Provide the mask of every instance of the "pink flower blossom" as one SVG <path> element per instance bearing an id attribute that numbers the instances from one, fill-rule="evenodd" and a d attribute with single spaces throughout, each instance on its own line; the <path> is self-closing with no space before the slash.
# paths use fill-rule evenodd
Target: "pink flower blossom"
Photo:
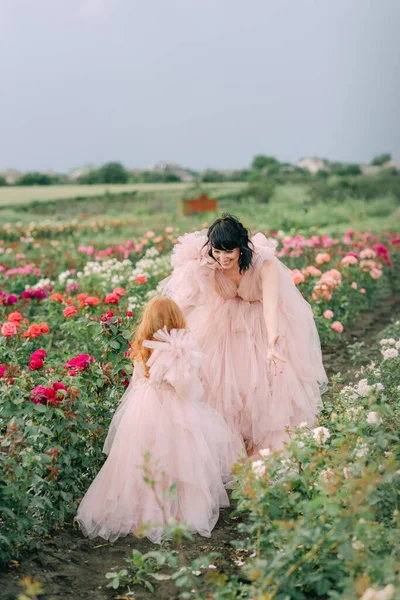
<path id="1" fill-rule="evenodd" d="M 17 334 L 17 328 L 15 324 L 10 322 L 9 322 L 2 324 L 1 332 L 3 336 L 7 337 L 11 337 Z"/>
<path id="2" fill-rule="evenodd" d="M 361 288 L 360 291 L 360 293 L 365 294 L 366 293 L 366 289 L 365 288 Z"/>
<path id="3" fill-rule="evenodd" d="M 341 259 L 341 264 L 344 266 L 348 266 L 357 264 L 358 260 L 357 259 L 354 255 L 348 255 Z"/>
<path id="4" fill-rule="evenodd" d="M 324 311 L 323 315 L 326 319 L 330 319 L 334 316 L 334 312 L 332 310 L 328 309 Z"/>
<path id="5" fill-rule="evenodd" d="M 329 253 L 318 253 L 315 258 L 315 261 L 320 265 L 327 263 L 331 260 L 331 257 Z"/>
<path id="6" fill-rule="evenodd" d="M 336 321 L 331 324 L 331 328 L 338 333 L 342 333 L 344 328 L 343 327 L 342 323 L 340 321 Z"/>
<path id="7" fill-rule="evenodd" d="M 291 272 L 294 283 L 297 285 L 305 281 L 305 278 L 303 274 L 300 270 L 296 269 L 291 270 Z"/>
<path id="8" fill-rule="evenodd" d="M 0 365 L 0 378 L 2 378 L 5 374 L 6 370 L 6 366 L 1 364 Z"/>
<path id="9" fill-rule="evenodd" d="M 77 356 L 70 359 L 64 366 L 65 369 L 69 369 L 73 371 L 82 371 L 88 368 L 90 363 L 94 361 L 94 357 L 87 354 L 82 354 Z"/>
<path id="10" fill-rule="evenodd" d="M 365 248 L 360 252 L 359 257 L 361 259 L 367 259 L 374 258 L 376 257 L 376 253 L 373 249 L 369 248 Z"/>
<path id="11" fill-rule="evenodd" d="M 358 289 L 358 285 L 356 281 L 355 283 L 354 280 L 351 284 L 351 287 L 356 290 Z"/>

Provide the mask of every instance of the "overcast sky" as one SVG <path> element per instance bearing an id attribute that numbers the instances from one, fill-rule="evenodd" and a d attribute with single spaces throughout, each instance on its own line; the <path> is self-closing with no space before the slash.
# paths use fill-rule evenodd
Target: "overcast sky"
<path id="1" fill-rule="evenodd" d="M 31 170 L 51 168 L 60 172 L 88 163 L 98 164 L 117 159 L 129 167 L 147 166 L 161 160 L 174 161 L 193 168 L 238 168 L 247 166 L 254 154 L 263 153 L 293 162 L 306 155 L 349 161 L 369 161 L 374 154 L 389 151 L 400 161 L 400 0 L 0 0 L 0 170 L 7 167 Z"/>

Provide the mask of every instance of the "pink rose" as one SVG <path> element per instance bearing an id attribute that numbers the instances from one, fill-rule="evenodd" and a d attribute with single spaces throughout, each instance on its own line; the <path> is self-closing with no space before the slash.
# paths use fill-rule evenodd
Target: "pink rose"
<path id="1" fill-rule="evenodd" d="M 318 253 L 315 258 L 316 262 L 320 265 L 324 263 L 326 263 L 330 261 L 331 257 L 329 253 Z"/>
<path id="2" fill-rule="evenodd" d="M 381 270 L 377 268 L 373 268 L 370 273 L 371 278 L 375 279 L 375 280 L 380 278 L 382 275 L 382 270 Z"/>
<path id="3" fill-rule="evenodd" d="M 305 278 L 303 274 L 300 270 L 296 269 L 292 269 L 291 272 L 292 277 L 295 284 L 296 285 L 297 285 L 305 281 Z"/>
<path id="4" fill-rule="evenodd" d="M 16 334 L 17 334 L 17 328 L 15 324 L 10 322 L 9 322 L 2 324 L 1 332 L 3 336 L 7 337 L 11 337 Z"/>
<path id="5" fill-rule="evenodd" d="M 344 328 L 343 327 L 342 323 L 340 321 L 336 321 L 331 324 L 331 328 L 338 333 L 342 333 Z"/>
<path id="6" fill-rule="evenodd" d="M 357 264 L 358 260 L 357 259 L 354 255 L 348 255 L 341 259 L 341 264 L 344 266 L 354 265 Z"/>
<path id="7" fill-rule="evenodd" d="M 0 365 L 0 377 L 1 379 L 4 375 L 6 371 L 6 366 L 1 364 Z"/>
<path id="8" fill-rule="evenodd" d="M 352 282 L 351 287 L 356 290 L 358 289 L 358 284 L 356 282 Z"/>
<path id="9" fill-rule="evenodd" d="M 334 316 L 334 312 L 331 310 L 327 309 L 323 314 L 323 315 L 326 319 L 330 319 Z"/>
<path id="10" fill-rule="evenodd" d="M 104 300 L 104 303 L 107 304 L 118 304 L 119 302 L 119 296 L 115 293 L 109 293 Z"/>
<path id="11" fill-rule="evenodd" d="M 361 288 L 360 291 L 360 293 L 365 294 L 366 293 L 366 289 L 365 288 Z"/>

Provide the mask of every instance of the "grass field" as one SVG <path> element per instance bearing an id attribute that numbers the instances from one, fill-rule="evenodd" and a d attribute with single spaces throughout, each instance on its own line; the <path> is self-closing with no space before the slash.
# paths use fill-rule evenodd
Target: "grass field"
<path id="1" fill-rule="evenodd" d="M 168 191 L 183 192 L 185 189 L 189 189 L 193 184 L 185 183 L 168 183 L 166 184 L 120 184 L 98 185 L 33 186 L 17 186 L 0 188 L 0 207 L 23 204 L 33 201 L 45 201 L 60 199 L 66 199 L 80 197 L 89 197 L 98 196 L 106 194 L 112 195 L 121 194 L 127 192 L 158 192 L 168 190 Z M 238 182 L 220 183 L 216 187 L 226 190 L 235 190 L 242 189 L 245 184 Z M 214 189 L 216 184 L 203 184 L 202 187 L 209 189 Z"/>
<path id="2" fill-rule="evenodd" d="M 208 195 L 218 198 L 218 208 L 216 212 L 183 217 L 179 202 L 192 185 L 186 184 L 144 184 L 120 186 L 65 186 L 0 189 L 0 227 L 50 227 L 77 223 L 91 225 L 96 230 L 98 221 L 111 224 L 103 234 L 105 242 L 114 243 L 142 234 L 144 230 L 163 231 L 167 225 L 176 225 L 182 232 L 202 227 L 204 222 L 210 222 L 223 212 L 231 212 L 240 218 L 248 228 L 267 230 L 282 230 L 289 235 L 318 231 L 330 235 L 341 235 L 349 228 L 376 233 L 387 231 L 396 231 L 400 216 L 398 201 L 394 196 L 384 195 L 367 200 L 350 196 L 343 201 L 321 198 L 315 201 L 310 198 L 308 184 L 289 184 L 277 186 L 274 195 L 268 203 L 260 203 L 251 197 L 245 197 L 239 193 L 246 187 L 245 183 L 216 183 L 205 185 Z M 90 227 L 80 231 L 81 241 L 90 241 L 93 233 Z"/>

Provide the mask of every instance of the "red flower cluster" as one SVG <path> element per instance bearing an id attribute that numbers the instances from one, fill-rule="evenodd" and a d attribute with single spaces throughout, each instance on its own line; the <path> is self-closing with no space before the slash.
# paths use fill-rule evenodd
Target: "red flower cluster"
<path id="1" fill-rule="evenodd" d="M 47 295 L 44 289 L 29 289 L 31 290 L 26 290 L 21 293 L 21 298 L 26 299 L 43 299 L 47 297 Z"/>
<path id="2" fill-rule="evenodd" d="M 382 257 L 387 266 L 392 266 L 393 264 L 389 257 L 389 255 L 388 248 L 380 244 L 376 244 L 378 245 L 375 245 L 375 250 L 377 254 L 378 257 Z"/>
<path id="3" fill-rule="evenodd" d="M 74 376 L 78 371 L 82 371 L 88 368 L 90 363 L 94 361 L 94 357 L 87 354 L 82 354 L 75 357 L 71 358 L 68 362 L 63 365 L 64 369 L 69 369 L 69 375 Z"/>
<path id="4" fill-rule="evenodd" d="M 51 331 L 47 323 L 41 323 L 39 324 L 31 324 L 28 328 L 28 329 L 23 335 L 24 338 L 28 338 L 32 339 L 36 337 L 40 337 L 45 334 L 47 334 Z"/>
<path id="5" fill-rule="evenodd" d="M 5 365 L 0 364 L 0 378 L 2 378 L 5 374 L 7 369 Z"/>
<path id="6" fill-rule="evenodd" d="M 111 321 L 111 320 L 114 315 L 113 311 L 107 311 L 105 314 L 100 317 L 100 321 L 105 322 Z"/>
<path id="7" fill-rule="evenodd" d="M 44 367 L 44 359 L 47 353 L 45 349 L 39 349 L 37 350 L 31 354 L 30 358 L 30 362 L 28 366 L 29 370 L 33 371 L 35 370 L 39 370 Z"/>
<path id="8" fill-rule="evenodd" d="M 61 403 L 64 398 L 64 394 L 60 393 L 60 389 L 61 390 L 67 391 L 67 387 L 63 383 L 59 382 L 55 382 L 52 386 L 47 388 L 42 385 L 37 386 L 31 391 L 31 395 L 30 399 L 33 403 L 38 404 L 49 404 L 53 406 L 57 406 Z"/>

